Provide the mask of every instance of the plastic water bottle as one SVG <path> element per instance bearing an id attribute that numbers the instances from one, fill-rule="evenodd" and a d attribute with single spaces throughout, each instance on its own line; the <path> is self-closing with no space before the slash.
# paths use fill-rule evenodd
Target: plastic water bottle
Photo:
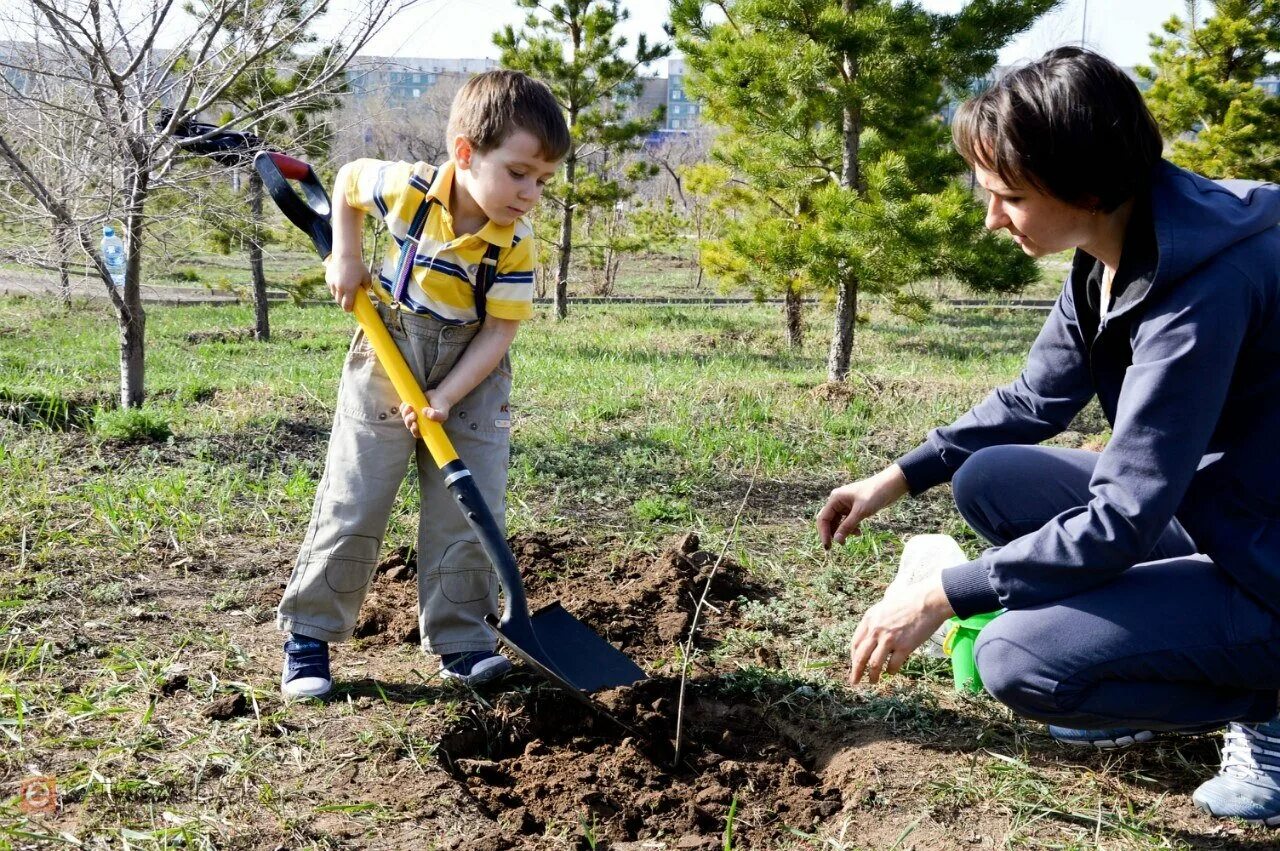
<path id="1" fill-rule="evenodd" d="M 111 226 L 104 226 L 103 231 L 103 238 L 101 244 L 102 257 L 115 285 L 119 289 L 123 289 L 125 285 L 126 265 L 126 255 L 124 245 Z"/>

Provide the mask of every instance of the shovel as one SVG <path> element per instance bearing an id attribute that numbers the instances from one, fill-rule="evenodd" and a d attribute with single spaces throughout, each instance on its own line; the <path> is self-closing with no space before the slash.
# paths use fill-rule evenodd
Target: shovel
<path id="1" fill-rule="evenodd" d="M 644 672 L 630 659 L 555 602 L 530 615 L 519 571 L 512 553 L 464 462 L 460 459 L 441 424 L 421 415 L 428 402 L 370 299 L 357 296 L 354 313 L 402 401 L 417 410 L 420 433 L 449 490 L 497 572 L 505 603 L 500 619 L 489 614 L 485 621 L 501 642 L 541 676 L 598 711 L 604 711 L 588 694 L 604 689 L 628 685 L 646 678 Z M 291 222 L 308 234 L 322 259 L 331 253 L 330 198 L 309 164 L 279 153 L 263 151 L 257 154 L 253 164 L 276 204 Z M 288 183 L 296 180 L 304 190 L 305 202 Z"/>

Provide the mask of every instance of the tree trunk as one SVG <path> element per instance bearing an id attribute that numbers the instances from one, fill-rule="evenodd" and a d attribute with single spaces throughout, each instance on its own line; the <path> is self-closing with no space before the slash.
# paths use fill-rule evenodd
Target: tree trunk
<path id="1" fill-rule="evenodd" d="M 833 330 L 828 359 L 828 382 L 841 382 L 847 377 L 851 364 L 856 320 L 859 282 L 855 270 L 846 269 L 838 286 Z M 842 110 L 842 156 L 841 187 L 854 192 L 860 192 L 859 149 L 861 126 L 860 104 L 846 101 Z M 858 72 L 856 58 L 847 53 L 844 57 L 844 74 L 848 80 L 856 79 Z M 846 15 L 853 15 L 854 0 L 844 0 L 843 7 Z"/>
<path id="2" fill-rule="evenodd" d="M 846 380 L 850 368 L 857 311 L 858 281 L 855 275 L 850 274 L 839 288 L 837 295 L 833 334 L 828 360 L 827 382 L 840 382 Z"/>
<path id="3" fill-rule="evenodd" d="M 566 190 L 559 244 L 559 265 L 554 298 L 555 318 L 562 320 L 567 317 L 567 292 L 572 246 L 572 230 L 574 211 L 574 184 L 576 168 L 576 153 L 571 149 L 566 161 L 565 180 Z"/>
<path id="4" fill-rule="evenodd" d="M 141 249 L 143 234 L 143 210 L 148 187 L 148 175 L 144 170 L 134 174 L 129 186 L 130 195 L 125 215 L 126 275 L 123 302 L 124 310 L 118 313 L 120 348 L 120 373 L 121 391 L 120 402 L 122 407 L 141 407 L 145 399 L 145 316 L 141 296 Z"/>
<path id="5" fill-rule="evenodd" d="M 793 284 L 788 282 L 785 289 L 784 298 L 784 311 L 788 342 L 791 349 L 798 351 L 803 347 L 803 322 L 801 297 Z"/>
<path id="6" fill-rule="evenodd" d="M 266 342 L 270 337 L 269 317 L 265 277 L 263 267 L 262 234 L 263 182 L 256 169 L 250 169 L 248 190 L 250 211 L 249 252 L 255 310 L 255 321 L 254 336 L 257 341 Z"/>
<path id="7" fill-rule="evenodd" d="M 55 248 L 58 255 L 58 265 L 61 299 L 65 307 L 70 307 L 71 299 L 69 258 L 72 245 L 69 229 L 65 224 L 59 222 L 54 224 Z"/>

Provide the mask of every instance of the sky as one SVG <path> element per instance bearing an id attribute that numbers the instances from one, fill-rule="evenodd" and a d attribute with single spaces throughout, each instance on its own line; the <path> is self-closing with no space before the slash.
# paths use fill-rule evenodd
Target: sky
<path id="1" fill-rule="evenodd" d="M 1041 18 L 1033 28 L 1009 44 L 1001 53 L 1000 64 L 1012 64 L 1033 58 L 1053 47 L 1067 43 L 1079 43 L 1083 33 L 1085 44 L 1123 66 L 1149 62 L 1148 34 L 1159 31 L 1162 23 L 1174 14 L 1184 14 L 1186 4 L 1181 0 L 1066 0 L 1058 10 Z M 526 15 L 513 0 L 422 0 L 415 6 L 403 12 L 361 52 L 372 55 L 439 58 L 499 56 L 491 40 L 492 33 L 505 24 L 519 25 Z M 662 24 L 667 20 L 667 0 L 623 0 L 632 17 L 623 30 L 633 46 L 637 34 L 646 32 L 651 40 L 663 38 Z M 965 0 L 922 0 L 922 5 L 931 11 L 953 13 L 963 7 Z"/>

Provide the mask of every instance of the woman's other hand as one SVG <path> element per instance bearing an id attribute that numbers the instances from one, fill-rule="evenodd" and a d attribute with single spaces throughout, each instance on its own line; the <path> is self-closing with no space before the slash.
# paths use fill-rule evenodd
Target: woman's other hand
<path id="1" fill-rule="evenodd" d="M 861 534 L 860 523 L 908 493 L 907 481 L 900 468 L 894 464 L 872 477 L 839 487 L 832 491 L 825 506 L 818 513 L 816 523 L 823 549 L 830 549 L 831 543 L 843 544 L 848 536 Z"/>
<path id="2" fill-rule="evenodd" d="M 855 631 L 850 648 L 851 671 L 848 682 L 855 686 L 865 675 L 869 683 L 877 683 L 882 674 L 896 674 L 910 654 L 933 634 L 946 619 L 954 614 L 939 577 L 932 581 L 890 590 L 882 600 L 867 610 Z"/>

